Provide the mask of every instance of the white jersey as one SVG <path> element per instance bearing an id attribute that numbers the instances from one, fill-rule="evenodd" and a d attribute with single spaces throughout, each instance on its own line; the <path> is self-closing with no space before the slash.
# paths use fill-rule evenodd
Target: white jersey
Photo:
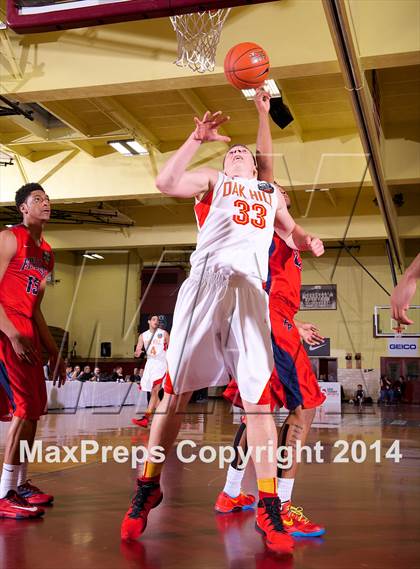
<path id="1" fill-rule="evenodd" d="M 142 333 L 142 337 L 144 346 L 148 360 L 152 359 L 155 360 L 166 361 L 166 349 L 167 349 L 165 337 L 165 331 L 159 328 L 152 332 L 148 330 Z"/>
<path id="2" fill-rule="evenodd" d="M 274 187 L 266 182 L 236 177 L 231 178 L 220 172 L 215 188 L 208 192 L 201 201 L 196 200 L 195 211 L 198 228 L 197 246 L 190 259 L 193 273 L 201 273 L 204 269 L 242 276 L 258 280 L 259 284 L 267 279 L 268 269 L 269 250 L 272 240 L 275 214 L 278 204 L 277 192 Z"/>

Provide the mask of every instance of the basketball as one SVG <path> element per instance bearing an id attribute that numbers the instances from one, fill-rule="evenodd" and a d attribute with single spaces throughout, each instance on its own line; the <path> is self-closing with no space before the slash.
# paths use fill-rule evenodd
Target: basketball
<path id="1" fill-rule="evenodd" d="M 268 77 L 269 69 L 270 68 L 268 55 L 262 47 L 252 42 L 243 42 L 232 47 L 228 52 L 224 61 L 224 70 L 226 78 L 235 88 L 242 89 L 257 88 L 261 86 Z"/>

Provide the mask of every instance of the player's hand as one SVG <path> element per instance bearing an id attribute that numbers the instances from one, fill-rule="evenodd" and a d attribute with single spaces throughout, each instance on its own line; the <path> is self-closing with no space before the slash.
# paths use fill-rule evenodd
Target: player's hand
<path id="1" fill-rule="evenodd" d="M 270 110 L 270 98 L 271 98 L 270 94 L 266 92 L 263 88 L 259 88 L 256 93 L 254 100 L 257 110 L 260 114 L 264 114 L 268 115 Z"/>
<path id="2" fill-rule="evenodd" d="M 66 367 L 64 361 L 59 353 L 55 353 L 50 356 L 49 361 L 50 377 L 53 381 L 53 386 L 56 386 L 58 383 L 58 388 L 64 385 L 66 381 Z"/>
<path id="3" fill-rule="evenodd" d="M 309 323 L 301 323 L 297 326 L 300 335 L 303 340 L 309 345 L 315 346 L 322 344 L 325 338 L 321 335 L 319 330 L 315 324 Z"/>
<path id="4" fill-rule="evenodd" d="M 40 357 L 35 348 L 35 347 L 30 339 L 20 334 L 18 334 L 10 338 L 10 341 L 15 352 L 19 359 L 23 361 L 28 364 L 33 365 L 40 361 Z"/>
<path id="5" fill-rule="evenodd" d="M 311 236 L 307 235 L 306 240 L 307 249 L 312 252 L 312 253 L 315 257 L 319 257 L 324 254 L 324 246 L 322 240 L 316 237 Z"/>
<path id="6" fill-rule="evenodd" d="M 408 318 L 407 311 L 409 309 L 410 303 L 416 291 L 416 278 L 405 278 L 403 277 L 398 285 L 393 290 L 390 301 L 391 305 L 392 318 L 402 324 L 409 325 L 413 324 L 413 321 Z"/>
<path id="7" fill-rule="evenodd" d="M 230 142 L 230 138 L 218 133 L 218 128 L 224 123 L 229 120 L 229 117 L 223 115 L 221 111 L 214 113 L 207 111 L 202 119 L 195 117 L 194 119 L 196 127 L 193 133 L 194 139 L 203 142 L 219 141 L 224 142 Z"/>

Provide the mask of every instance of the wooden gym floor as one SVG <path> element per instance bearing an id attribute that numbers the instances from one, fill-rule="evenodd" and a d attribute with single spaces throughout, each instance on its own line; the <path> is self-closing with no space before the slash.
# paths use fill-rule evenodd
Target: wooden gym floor
<path id="1" fill-rule="evenodd" d="M 102 463 L 94 459 L 83 465 L 35 464 L 31 472 L 34 483 L 55 495 L 55 503 L 40 521 L 0 520 L 0 567 L 7 569 L 255 569 L 404 569 L 420 567 L 419 539 L 420 535 L 420 407 L 410 406 L 369 408 L 358 414 L 353 407 L 345 406 L 340 426 L 313 428 L 309 442 L 322 441 L 325 447 L 325 464 L 303 464 L 295 486 L 294 503 L 303 506 L 308 515 L 328 528 L 324 538 L 297 540 L 293 558 L 282 558 L 267 551 L 259 535 L 254 531 L 254 512 L 220 516 L 213 513 L 214 501 L 224 482 L 224 472 L 215 464 L 183 464 L 172 454 L 163 477 L 164 500 L 161 506 L 151 513 L 147 530 L 142 539 L 129 545 L 121 544 L 119 534 L 121 520 L 127 508 L 134 485 L 135 472 L 129 464 Z M 70 415 L 49 415 L 41 421 L 38 436 L 45 444 L 77 445 L 81 439 L 96 439 L 100 445 L 141 445 L 147 442 L 148 432 L 129 425 L 134 409 L 125 407 L 120 414 L 96 414 L 87 409 Z M 225 403 L 219 401 L 205 405 L 191 405 L 179 439 L 191 439 L 199 445 L 230 444 L 235 429 L 229 409 Z M 332 458 L 336 452 L 332 446 L 336 439 L 365 441 L 368 445 L 379 438 L 387 449 L 396 438 L 400 440 L 403 457 L 400 463 L 384 460 L 376 465 L 370 451 L 366 463 L 332 464 Z M 250 467 L 243 484 L 246 490 L 255 492 L 254 472 Z M 8 425 L 0 427 L 2 441 Z"/>

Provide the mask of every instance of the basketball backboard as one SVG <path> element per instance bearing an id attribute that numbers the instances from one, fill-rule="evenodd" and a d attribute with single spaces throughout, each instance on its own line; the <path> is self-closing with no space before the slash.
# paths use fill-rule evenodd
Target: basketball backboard
<path id="1" fill-rule="evenodd" d="M 201 2 L 197 0 L 7 0 L 7 25 L 16 32 L 26 34 L 92 26 L 119 22 L 163 17 L 177 14 L 190 13 L 249 4 L 255 4 L 274 1 L 272 0 L 205 0 Z"/>
<path id="2" fill-rule="evenodd" d="M 398 330 L 398 323 L 391 317 L 391 306 L 374 306 L 373 323 L 373 333 L 374 337 L 393 337 L 397 336 L 406 337 L 420 337 L 420 306 L 416 305 L 411 305 L 408 314 L 409 318 L 413 320 L 413 324 L 409 326 L 402 326 L 403 330 Z"/>

